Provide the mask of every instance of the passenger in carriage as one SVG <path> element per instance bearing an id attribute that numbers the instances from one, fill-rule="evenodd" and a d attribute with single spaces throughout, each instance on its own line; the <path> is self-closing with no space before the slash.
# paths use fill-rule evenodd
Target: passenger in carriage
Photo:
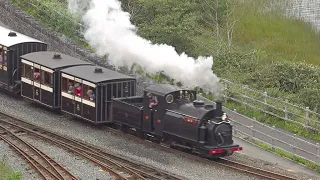
<path id="1" fill-rule="evenodd" d="M 82 88 L 81 88 L 79 83 L 76 83 L 75 86 L 75 95 L 81 97 L 82 93 Z"/>
<path id="2" fill-rule="evenodd" d="M 88 98 L 90 101 L 95 101 L 95 95 L 93 90 L 91 89 L 90 88 L 87 92 Z"/>
<path id="3" fill-rule="evenodd" d="M 37 70 L 35 70 L 34 75 L 34 81 L 40 81 L 40 72 Z"/>
<path id="4" fill-rule="evenodd" d="M 0 49 L 0 64 L 4 64 L 3 54 L 2 53 L 2 49 Z"/>
<path id="5" fill-rule="evenodd" d="M 69 82 L 68 93 L 70 94 L 74 94 L 74 90 L 75 90 L 72 82 Z"/>

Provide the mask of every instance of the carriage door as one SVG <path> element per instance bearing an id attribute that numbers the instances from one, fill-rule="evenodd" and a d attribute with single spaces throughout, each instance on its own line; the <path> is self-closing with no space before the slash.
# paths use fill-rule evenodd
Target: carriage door
<path id="1" fill-rule="evenodd" d="M 34 81 L 33 92 L 33 96 L 34 100 L 40 101 L 41 99 L 40 83 L 41 80 L 40 65 L 34 64 L 33 70 L 34 68 L 33 77 Z"/>
<path id="2" fill-rule="evenodd" d="M 74 109 L 74 114 L 79 115 L 77 116 L 82 116 L 82 112 L 83 108 L 82 103 L 82 98 L 85 92 L 82 91 L 84 91 L 83 88 L 82 80 L 77 78 L 75 78 L 75 94 L 74 99 L 75 97 L 74 102 L 75 104 Z"/>

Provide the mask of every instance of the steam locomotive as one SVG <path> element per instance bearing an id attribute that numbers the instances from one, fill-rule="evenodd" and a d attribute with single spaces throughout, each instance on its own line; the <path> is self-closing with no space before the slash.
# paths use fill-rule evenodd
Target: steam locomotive
<path id="1" fill-rule="evenodd" d="M 10 30 L 4 27 L 0 27 L 0 89 L 23 98 L 50 108 L 90 122 L 97 125 L 107 125 L 111 127 L 118 128 L 127 133 L 131 133 L 144 139 L 159 143 L 164 143 L 172 147 L 192 152 L 208 158 L 214 158 L 228 156 L 237 151 L 241 151 L 242 147 L 234 143 L 232 137 L 232 126 L 227 116 L 222 110 L 222 103 L 217 101 L 215 105 L 207 104 L 197 98 L 196 91 L 167 84 L 156 84 L 145 88 L 143 96 L 136 96 L 136 78 L 105 68 L 96 66 L 92 64 L 70 56 L 56 52 L 47 51 L 47 44 L 38 40 Z"/>

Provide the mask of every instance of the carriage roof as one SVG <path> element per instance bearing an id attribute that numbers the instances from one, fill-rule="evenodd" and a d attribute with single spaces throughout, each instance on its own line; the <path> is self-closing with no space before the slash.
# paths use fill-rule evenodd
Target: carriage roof
<path id="1" fill-rule="evenodd" d="M 90 65 L 91 63 L 78 59 L 68 55 L 55 52 L 41 51 L 37 52 L 30 53 L 22 56 L 20 57 L 26 60 L 40 65 L 45 66 L 48 68 L 53 69 L 71 66 L 78 65 Z M 61 56 L 57 58 L 54 58 L 54 55 Z"/>
<path id="2" fill-rule="evenodd" d="M 157 94 L 158 95 L 164 96 L 170 93 L 182 90 L 190 90 L 188 89 L 181 88 L 179 87 L 174 85 L 168 84 L 154 84 L 156 85 L 151 85 L 146 88 L 145 91 Z"/>
<path id="3" fill-rule="evenodd" d="M 89 81 L 93 83 L 97 83 L 109 81 L 114 81 L 131 80 L 135 80 L 135 78 L 109 69 L 101 67 L 91 66 L 77 66 L 68 68 L 62 70 L 62 72 L 68 74 L 77 78 L 81 78 L 81 79 Z"/>
<path id="4" fill-rule="evenodd" d="M 43 42 L 38 40 L 22 34 L 15 31 L 14 31 L 2 26 L 0 26 L 0 45 L 2 45 L 8 47 L 18 44 L 22 43 L 33 42 L 42 43 L 46 44 Z M 11 32 L 15 32 L 17 36 L 9 36 L 10 31 Z"/>

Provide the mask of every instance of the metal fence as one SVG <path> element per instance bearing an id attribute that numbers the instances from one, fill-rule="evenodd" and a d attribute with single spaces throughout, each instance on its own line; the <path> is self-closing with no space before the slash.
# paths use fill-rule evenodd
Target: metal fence
<path id="1" fill-rule="evenodd" d="M 255 90 L 251 89 L 247 86 L 239 84 L 234 83 L 224 79 L 220 80 L 224 85 L 226 89 L 223 95 L 225 100 L 226 101 L 231 100 L 243 104 L 245 107 L 254 109 L 273 116 L 308 128 L 316 131 L 320 131 L 320 114 L 316 112 L 311 110 L 307 107 L 304 108 L 290 103 L 286 100 L 275 98 L 268 95 L 267 92 L 262 92 Z"/>
<path id="2" fill-rule="evenodd" d="M 261 142 L 270 146 L 274 149 L 279 149 L 300 158 L 307 160 L 316 164 L 320 165 L 320 147 L 319 143 L 312 143 L 305 140 L 301 138 L 294 134 L 290 134 L 274 127 L 269 126 L 262 123 L 254 119 L 249 118 L 236 112 L 236 111 L 225 108 L 223 110 L 228 114 L 230 118 L 233 125 L 234 136 L 240 136 L 238 135 L 244 136 L 248 138 L 251 138 L 259 142 Z M 200 96 L 199 98 L 205 101 L 215 103 L 205 98 Z"/>

